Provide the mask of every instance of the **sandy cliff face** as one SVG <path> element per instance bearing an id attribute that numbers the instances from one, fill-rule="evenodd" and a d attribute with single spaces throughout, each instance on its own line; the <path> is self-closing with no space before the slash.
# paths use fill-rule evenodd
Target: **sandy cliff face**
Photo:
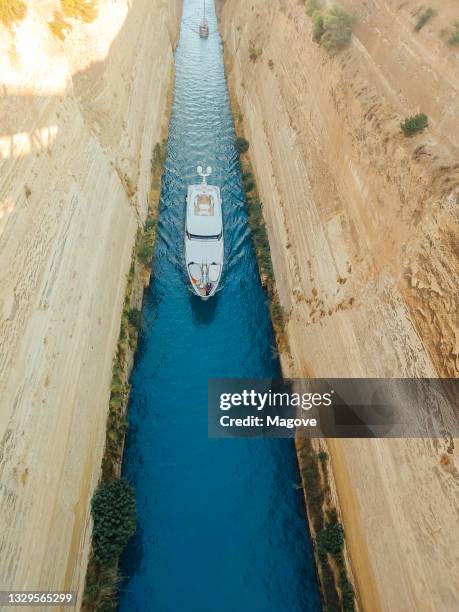
<path id="1" fill-rule="evenodd" d="M 89 500 L 97 482 L 104 441 L 112 361 L 118 333 L 126 280 L 137 226 L 146 211 L 152 149 L 158 140 L 172 71 L 172 42 L 177 34 L 180 0 L 100 1 L 98 19 L 88 24 L 72 21 L 73 28 L 63 43 L 51 34 L 48 24 L 59 2 L 29 3 L 27 18 L 10 32 L 0 26 L 0 72 L 2 83 L 0 115 L 0 587 L 26 589 L 74 589 L 82 592 L 89 542 Z"/>
<path id="2" fill-rule="evenodd" d="M 225 0 L 222 4 L 222 29 L 230 65 L 228 70 L 240 105 L 267 220 L 277 283 L 283 306 L 289 314 L 288 333 L 292 354 L 291 372 L 296 375 L 369 377 L 456 376 L 458 372 L 457 282 L 459 269 L 457 256 L 459 173 L 459 54 L 445 43 L 448 29 L 459 16 L 454 1 L 431 2 L 437 13 L 419 33 L 413 31 L 422 7 L 414 2 L 348 0 L 341 2 L 354 17 L 354 35 L 350 48 L 333 58 L 311 41 L 311 21 L 297 0 Z M 351 555 L 362 603 L 367 610 L 455 610 L 459 602 L 459 586 L 456 579 L 459 538 L 456 522 L 458 491 L 457 450 L 445 456 L 449 441 L 382 441 L 348 440 L 330 444 Z M 426 112 L 431 120 L 429 130 L 413 138 L 404 138 L 398 123 L 415 112 Z M 258 50 L 250 59 L 250 48 Z"/>

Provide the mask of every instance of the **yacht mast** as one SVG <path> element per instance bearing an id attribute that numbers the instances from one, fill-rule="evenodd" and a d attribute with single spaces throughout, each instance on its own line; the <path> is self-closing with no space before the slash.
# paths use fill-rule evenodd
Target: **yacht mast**
<path id="1" fill-rule="evenodd" d="M 198 166 L 197 168 L 197 172 L 200 177 L 202 177 L 202 185 L 205 186 L 207 185 L 207 177 L 211 175 L 213 169 L 209 166 L 208 165 L 205 171 L 204 170 L 202 166 Z"/>

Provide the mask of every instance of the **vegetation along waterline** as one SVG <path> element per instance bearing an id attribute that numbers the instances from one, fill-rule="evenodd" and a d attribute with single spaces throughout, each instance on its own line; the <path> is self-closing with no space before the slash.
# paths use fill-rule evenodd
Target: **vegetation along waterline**
<path id="1" fill-rule="evenodd" d="M 325 440 L 311 440 L 302 436 L 300 431 L 295 441 L 309 528 L 313 540 L 318 582 L 320 586 L 324 609 L 329 610 L 342 610 L 350 612 L 356 609 L 356 588 L 344 539 L 344 530 L 341 522 L 339 505 Z M 287 366 L 290 360 L 287 329 L 288 317 L 281 305 L 277 290 L 264 211 L 256 184 L 250 153 L 250 143 L 245 137 L 243 116 L 236 94 L 233 81 L 229 76 L 231 60 L 225 48 L 225 65 L 230 98 L 235 123 L 236 137 L 235 147 L 239 154 L 248 213 L 261 281 L 267 292 L 270 304 L 270 314 L 276 338 L 277 348 L 282 357 L 282 364 Z M 330 11 L 327 21 L 329 32 L 326 47 L 330 53 L 334 53 L 348 45 L 351 35 L 351 19 L 341 8 L 336 8 Z M 250 60 L 254 65 L 262 53 L 261 48 L 255 53 L 253 44 L 249 51 Z M 272 70 L 274 66 L 272 60 L 268 60 L 268 66 Z M 314 12 L 318 11 L 316 2 Z"/>
<path id="2" fill-rule="evenodd" d="M 266 292 L 261 283 L 247 211 L 235 132 L 223 67 L 222 51 L 212 4 L 207 3 L 210 36 L 202 40 L 198 33 L 202 4 L 199 0 L 185 1 L 181 35 L 176 52 L 176 86 L 168 142 L 152 280 L 144 302 L 142 332 L 131 382 L 129 425 L 122 474 L 135 486 L 139 528 L 123 554 L 120 567 L 126 578 L 120 589 L 120 612 L 141 609 L 147 600 L 150 608 L 169 612 L 201 606 L 220 610 L 320 610 L 320 604 L 312 551 L 304 518 L 304 502 L 298 485 L 299 477 L 294 447 L 289 440 L 209 439 L 207 414 L 208 380 L 217 376 L 271 378 L 280 374 Z M 213 168 L 208 183 L 221 189 L 225 254 L 225 266 L 219 292 L 205 302 L 191 292 L 184 263 L 185 200 L 189 186 L 199 182 L 197 166 Z"/>
<path id="3" fill-rule="evenodd" d="M 256 255 L 261 283 L 267 293 L 271 318 L 275 334 L 277 350 L 281 352 L 288 352 L 288 341 L 285 333 L 286 315 L 282 307 L 276 287 L 274 272 L 271 256 L 269 240 L 266 224 L 263 214 L 263 207 L 257 187 L 249 152 L 250 144 L 244 134 L 243 117 L 230 82 L 228 82 L 229 96 L 233 114 L 236 135 L 235 148 L 239 155 L 243 185 L 250 229 Z"/>
<path id="4" fill-rule="evenodd" d="M 454 388 L 442 408 L 435 387 L 459 386 L 458 330 L 459 74 L 459 0 L 430 0 L 426 3 L 367 0 L 0 0 L 0 391 L 0 603 L 51 603 L 54 590 L 77 610 L 114 611 L 284 612 L 350 611 L 447 612 L 459 609 L 457 504 L 459 464 Z M 275 393 L 282 375 L 299 391 L 296 379 L 317 378 L 337 393 L 339 377 L 357 389 L 378 386 L 370 401 L 379 417 L 388 390 L 407 422 L 407 430 L 353 426 L 328 439 L 308 438 L 322 422 L 322 408 L 306 400 L 298 411 L 305 420 L 283 419 L 299 398 L 269 407 L 263 394 L 256 409 L 230 392 L 234 404 L 211 394 L 217 386 L 270 386 Z M 433 389 L 432 402 L 420 402 L 427 418 L 405 409 L 405 396 L 387 389 L 394 381 Z M 168 134 L 161 130 L 174 63 L 177 76 Z"/>
<path id="5" fill-rule="evenodd" d="M 83 606 L 83 610 L 90 611 L 116 609 L 117 603 L 116 597 L 119 583 L 118 564 L 120 555 L 131 536 L 135 533 L 136 513 L 134 492 L 129 483 L 121 477 L 121 466 L 127 422 L 127 413 L 130 391 L 129 377 L 132 370 L 141 322 L 141 309 L 144 291 L 148 287 L 152 271 L 151 267 L 156 234 L 162 176 L 165 157 L 166 128 L 163 128 L 163 142 L 155 144 L 151 160 L 151 187 L 149 195 L 147 216 L 144 224 L 139 224 L 127 281 L 116 354 L 114 359 L 112 381 L 107 420 L 105 449 L 102 462 L 101 480 L 92 500 L 93 535 L 92 550 L 88 565 Z M 168 97 L 168 116 L 170 116 L 172 90 L 171 86 Z"/>
<path id="6" fill-rule="evenodd" d="M 345 534 L 341 519 L 330 463 L 329 455 L 327 451 L 325 441 L 313 440 L 302 436 L 300 431 L 296 438 L 296 446 L 309 524 L 314 543 L 314 549 L 325 610 L 342 610 L 346 612 L 353 612 L 356 608 L 356 597 L 354 581 L 351 573 L 348 553 L 345 546 Z"/>
<path id="7" fill-rule="evenodd" d="M 458 266 L 450 236 L 456 231 L 457 169 L 457 82 L 450 82 L 459 56 L 448 40 L 453 37 L 458 5 L 451 0 L 420 5 L 340 0 L 341 6 L 351 18 L 352 34 L 346 46 L 329 54 L 324 29 L 319 29 L 314 43 L 312 14 L 318 11 L 318 27 L 323 24 L 334 3 L 321 0 L 312 3 L 253 0 L 251 12 L 243 0 L 227 0 L 222 4 L 221 23 L 231 79 L 242 110 L 244 126 L 271 241 L 271 252 L 281 301 L 288 313 L 287 335 L 293 364 L 285 372 L 294 377 L 379 377 L 456 376 L 457 368 L 454 346 L 452 294 Z M 344 552 L 349 550 L 358 606 L 367 609 L 448 609 L 457 599 L 457 582 L 450 571 L 454 564 L 451 512 L 455 494 L 449 441 L 435 443 L 345 439 L 326 442 L 340 503 L 336 514 L 344 530 Z M 432 509 L 443 529 L 432 534 L 429 526 Z M 348 24 L 334 12 L 334 24 Z M 410 548 L 410 564 L 403 552 Z M 415 27 L 430 6 L 432 10 Z M 439 285 L 441 295 L 432 290 Z"/>

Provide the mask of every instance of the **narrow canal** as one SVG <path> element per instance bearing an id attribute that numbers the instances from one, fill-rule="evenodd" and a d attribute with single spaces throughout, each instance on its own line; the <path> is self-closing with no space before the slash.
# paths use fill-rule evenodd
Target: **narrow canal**
<path id="1" fill-rule="evenodd" d="M 135 486 L 138 508 L 138 530 L 122 560 L 122 572 L 128 577 L 123 585 L 119 609 L 124 612 L 267 612 L 320 611 L 311 547 L 308 536 L 293 444 L 291 440 L 207 439 L 207 378 L 212 377 L 271 377 L 279 375 L 279 365 L 273 351 L 274 341 L 264 293 L 261 289 L 244 206 L 238 159 L 234 149 L 234 131 L 224 73 L 221 43 L 212 1 L 207 2 L 211 34 L 207 41 L 197 35 L 203 0 L 185 0 L 180 42 L 176 52 L 176 83 L 162 190 L 160 215 L 152 281 L 143 310 L 143 325 L 132 385 L 124 474 Z M 197 182 L 196 165 L 211 165 L 214 170 L 209 182 L 221 186 L 223 201 L 226 268 L 220 292 L 206 303 L 191 295 L 184 270 L 183 238 L 186 185 Z"/>

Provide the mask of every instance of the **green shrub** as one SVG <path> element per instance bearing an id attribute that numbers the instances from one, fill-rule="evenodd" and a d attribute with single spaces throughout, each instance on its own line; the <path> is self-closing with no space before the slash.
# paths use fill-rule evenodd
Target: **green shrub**
<path id="1" fill-rule="evenodd" d="M 114 466 L 118 464 L 121 459 L 122 449 L 122 441 L 127 429 L 127 421 L 123 414 L 124 402 L 122 395 L 114 395 L 112 392 L 110 402 L 110 409 L 106 426 L 106 442 L 103 466 L 103 476 L 107 479 L 113 478 L 114 474 Z"/>
<path id="2" fill-rule="evenodd" d="M 328 459 L 329 458 L 328 453 L 324 451 L 320 451 L 318 454 L 318 459 L 323 463 L 325 463 Z"/>
<path id="3" fill-rule="evenodd" d="M 148 217 L 146 221 L 144 226 L 145 232 L 150 232 L 156 229 L 158 222 L 159 221 L 155 218 Z"/>
<path id="4" fill-rule="evenodd" d="M 324 32 L 320 40 L 321 44 L 326 48 L 329 53 L 333 54 L 349 45 L 352 34 L 352 18 L 340 5 L 335 5 L 324 17 L 323 22 Z"/>
<path id="5" fill-rule="evenodd" d="M 313 42 L 320 43 L 322 37 L 325 31 L 324 28 L 324 20 L 323 15 L 319 12 L 315 12 L 312 17 L 313 33 Z"/>
<path id="6" fill-rule="evenodd" d="M 255 182 L 254 182 L 253 178 L 249 177 L 243 177 L 243 183 L 246 194 L 254 190 L 255 186 Z"/>
<path id="7" fill-rule="evenodd" d="M 241 154 L 246 153 L 249 149 L 249 143 L 246 139 L 242 137 L 238 137 L 235 141 L 235 147 L 238 153 Z"/>
<path id="8" fill-rule="evenodd" d="M 105 484 L 100 485 L 95 493 L 91 503 L 92 515 L 94 523 L 93 532 L 93 555 L 96 562 L 102 566 L 109 566 L 116 561 L 129 540 L 136 531 L 136 504 L 133 489 L 124 478 L 112 480 Z"/>
<path id="9" fill-rule="evenodd" d="M 321 563 L 322 575 L 322 579 L 324 594 L 325 604 L 325 610 L 332 612 L 341 612 L 340 599 L 336 587 L 333 573 L 331 569 L 327 563 Z"/>
<path id="10" fill-rule="evenodd" d="M 62 11 L 65 17 L 72 18 L 88 23 L 93 21 L 97 16 L 97 5 L 96 0 L 61 0 Z"/>
<path id="11" fill-rule="evenodd" d="M 256 252 L 260 273 L 268 280 L 268 294 L 273 287 L 274 279 L 274 274 L 272 264 L 269 241 L 266 226 L 264 220 L 261 202 L 249 192 L 247 199 L 247 203 L 249 219 L 249 225 L 252 233 L 252 237 Z M 245 173 L 247 183 L 250 179 L 249 175 L 253 177 L 252 173 Z M 270 314 L 273 318 L 273 313 Z"/>
<path id="12" fill-rule="evenodd" d="M 128 320 L 131 325 L 137 329 L 139 329 L 141 325 L 141 321 L 142 317 L 141 312 L 140 310 L 136 308 L 131 308 L 128 314 Z"/>
<path id="13" fill-rule="evenodd" d="M 355 596 L 354 589 L 346 574 L 345 570 L 340 571 L 340 586 L 342 601 L 342 606 L 343 612 L 354 612 L 355 608 Z"/>
<path id="14" fill-rule="evenodd" d="M 0 21 L 4 26 L 9 28 L 15 23 L 22 21 L 25 17 L 27 12 L 27 7 L 26 3 L 22 0 L 0 0 Z"/>
<path id="15" fill-rule="evenodd" d="M 307 15 L 311 17 L 317 12 L 320 12 L 321 7 L 320 6 L 319 0 L 306 0 L 305 6 Z"/>
<path id="16" fill-rule="evenodd" d="M 342 525 L 338 523 L 328 525 L 318 532 L 317 537 L 317 546 L 320 551 L 324 551 L 333 555 L 336 555 L 342 551 L 344 543 L 344 531 Z"/>
<path id="17" fill-rule="evenodd" d="M 323 527 L 323 517 L 322 506 L 324 499 L 324 494 L 322 486 L 319 468 L 317 460 L 317 456 L 312 446 L 311 440 L 306 439 L 300 451 L 300 455 L 302 460 L 302 474 L 308 508 L 313 523 L 314 531 L 319 532 Z"/>
<path id="18" fill-rule="evenodd" d="M 414 28 L 416 32 L 420 31 L 424 26 L 436 13 L 432 8 L 427 8 L 421 15 L 419 19 Z"/>
<path id="19" fill-rule="evenodd" d="M 150 245 L 144 241 L 138 246 L 137 257 L 140 263 L 146 266 L 150 265 L 152 260 L 152 249 Z"/>
<path id="20" fill-rule="evenodd" d="M 329 524 L 334 524 L 338 522 L 338 516 L 337 511 L 335 507 L 331 507 L 327 512 L 327 516 Z"/>
<path id="21" fill-rule="evenodd" d="M 253 46 L 250 46 L 249 51 L 249 55 L 250 59 L 254 62 L 256 62 L 258 58 L 262 55 L 263 50 L 261 48 L 257 48 Z"/>
<path id="22" fill-rule="evenodd" d="M 117 569 L 113 567 L 107 568 L 103 567 L 96 573 L 89 568 L 86 580 L 86 584 L 84 593 L 82 610 L 96 612 L 114 612 L 118 609 L 117 600 L 118 586 L 121 581 Z"/>
<path id="23" fill-rule="evenodd" d="M 448 39 L 448 44 L 452 46 L 454 46 L 459 45 L 459 19 L 454 25 L 454 31 L 452 34 Z"/>
<path id="24" fill-rule="evenodd" d="M 113 373 L 111 387 L 111 391 L 113 395 L 122 394 L 124 391 L 124 385 L 122 381 L 120 376 L 117 374 Z"/>
<path id="25" fill-rule="evenodd" d="M 421 113 L 407 118 L 405 121 L 400 124 L 400 126 L 405 136 L 411 136 L 419 132 L 422 132 L 428 125 L 428 118 L 425 114 Z"/>
<path id="26" fill-rule="evenodd" d="M 283 330 L 285 326 L 285 313 L 283 308 L 280 302 L 277 293 L 272 299 L 270 305 L 270 311 L 273 324 Z"/>

